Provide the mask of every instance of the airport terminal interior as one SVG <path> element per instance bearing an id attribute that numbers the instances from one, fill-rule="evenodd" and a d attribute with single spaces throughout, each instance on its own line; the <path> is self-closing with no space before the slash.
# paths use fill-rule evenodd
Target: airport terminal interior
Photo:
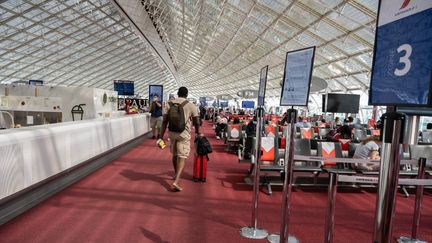
<path id="1" fill-rule="evenodd" d="M 432 1 L 424 0 L 0 0 L 0 243 L 114 242 L 201 243 L 226 242 L 366 242 L 387 243 L 432 242 Z"/>

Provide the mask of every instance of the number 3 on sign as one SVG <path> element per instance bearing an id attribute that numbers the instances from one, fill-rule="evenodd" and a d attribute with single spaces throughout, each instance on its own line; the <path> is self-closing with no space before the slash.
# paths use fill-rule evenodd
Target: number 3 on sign
<path id="1" fill-rule="evenodd" d="M 399 46 L 397 50 L 398 53 L 405 51 L 405 55 L 401 57 L 400 56 L 399 62 L 404 64 L 404 68 L 401 69 L 397 68 L 394 72 L 395 75 L 398 76 L 403 76 L 407 74 L 410 71 L 411 65 L 410 57 L 412 53 L 412 49 L 411 45 L 407 44 L 402 44 L 404 45 Z"/>

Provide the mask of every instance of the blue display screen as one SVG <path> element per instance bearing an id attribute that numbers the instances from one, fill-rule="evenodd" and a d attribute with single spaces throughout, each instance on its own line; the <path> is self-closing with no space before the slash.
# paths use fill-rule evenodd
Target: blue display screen
<path id="1" fill-rule="evenodd" d="M 255 102 L 253 101 L 242 101 L 242 108 L 248 109 L 252 109 L 255 108 Z"/>
<path id="2" fill-rule="evenodd" d="M 224 108 L 228 107 L 228 101 L 221 101 L 220 100 L 219 105 L 221 108 Z"/>
<path id="3" fill-rule="evenodd" d="M 135 94 L 134 91 L 134 82 L 132 81 L 127 81 L 115 80 L 114 83 L 114 90 L 118 92 L 118 95 L 132 96 Z"/>
<path id="4" fill-rule="evenodd" d="M 156 96 L 157 96 L 160 102 L 163 102 L 163 86 L 161 85 L 150 85 L 149 88 L 149 98 L 150 102 L 153 101 L 153 97 Z"/>
<path id="5" fill-rule="evenodd" d="M 41 80 L 29 80 L 29 85 L 39 85 L 39 86 L 43 85 L 43 81 Z"/>

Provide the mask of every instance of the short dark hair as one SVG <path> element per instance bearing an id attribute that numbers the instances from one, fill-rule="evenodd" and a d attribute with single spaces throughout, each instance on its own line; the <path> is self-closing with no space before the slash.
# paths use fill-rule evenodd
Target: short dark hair
<path id="1" fill-rule="evenodd" d="M 181 87 L 178 89 L 178 93 L 177 93 L 179 97 L 181 97 L 186 98 L 188 95 L 188 89 L 185 87 Z"/>

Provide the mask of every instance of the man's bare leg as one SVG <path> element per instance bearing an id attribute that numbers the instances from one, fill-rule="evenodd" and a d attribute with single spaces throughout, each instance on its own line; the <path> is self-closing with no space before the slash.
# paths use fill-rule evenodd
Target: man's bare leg
<path id="1" fill-rule="evenodd" d="M 175 189 L 181 191 L 182 189 L 179 185 L 180 178 L 182 173 L 185 166 L 185 158 L 182 158 L 178 157 L 177 160 L 176 177 L 175 181 L 174 181 L 173 185 Z"/>
<path id="2" fill-rule="evenodd" d="M 174 170 L 174 174 L 173 179 L 175 180 L 177 176 L 177 156 L 173 156 L 172 158 L 172 162 Z"/>

